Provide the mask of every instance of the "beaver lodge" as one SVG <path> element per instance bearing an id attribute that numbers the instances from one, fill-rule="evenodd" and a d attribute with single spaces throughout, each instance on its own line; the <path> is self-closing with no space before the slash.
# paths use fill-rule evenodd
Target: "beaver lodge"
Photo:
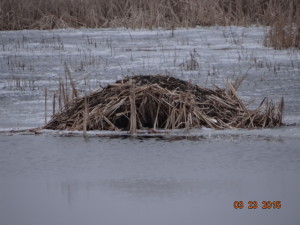
<path id="1" fill-rule="evenodd" d="M 245 104 L 238 96 L 236 90 L 240 83 L 241 79 L 233 83 L 227 82 L 227 86 L 223 89 L 216 87 L 212 89 L 205 88 L 170 76 L 154 75 L 156 76 L 138 76 L 128 77 L 122 80 L 117 81 L 100 90 L 95 91 L 82 97 L 74 98 L 72 102 L 67 103 L 61 111 L 53 115 L 51 121 L 44 126 L 43 129 L 66 130 L 125 130 L 131 133 L 136 133 L 137 129 L 152 128 L 171 129 L 186 128 L 184 129 L 205 127 L 214 129 L 235 128 L 253 129 L 256 128 L 269 128 L 282 125 L 283 103 L 283 99 L 277 105 L 265 98 L 257 108 L 253 110 L 248 109 Z"/>

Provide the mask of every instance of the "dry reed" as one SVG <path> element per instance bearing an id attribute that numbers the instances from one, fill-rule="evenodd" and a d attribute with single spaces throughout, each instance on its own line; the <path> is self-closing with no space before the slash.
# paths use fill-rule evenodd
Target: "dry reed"
<path id="1" fill-rule="evenodd" d="M 88 109 L 87 96 L 84 96 L 84 107 L 83 122 L 83 133 L 86 138 L 87 134 L 87 128 L 88 118 L 89 116 L 88 117 L 89 112 L 88 114 Z"/>
<path id="2" fill-rule="evenodd" d="M 287 8 L 290 8 L 281 14 L 281 16 L 278 12 L 274 14 L 279 16 L 277 18 L 272 25 L 269 31 L 265 37 L 265 45 L 276 49 L 280 49 L 293 48 L 300 49 L 300 1 L 298 1 L 298 4 L 293 4 L 293 2 L 289 3 Z"/>
<path id="3" fill-rule="evenodd" d="M 293 47 L 300 49 L 300 0 L 191 0 L 126 0 L 122 1 L 116 0 L 47 0 L 43 1 L 37 0 L 0 0 L 0 30 L 41 29 L 55 29 L 71 27 L 76 28 L 83 27 L 90 28 L 123 27 L 136 29 L 137 28 L 146 28 L 150 29 L 162 27 L 174 30 L 177 27 L 187 27 L 220 25 L 224 26 L 231 25 L 249 26 L 254 24 L 259 25 L 272 26 L 265 39 L 265 45 L 279 49 Z"/>
<path id="4" fill-rule="evenodd" d="M 97 90 L 85 96 L 76 98 L 65 106 L 63 111 L 59 112 L 52 116 L 52 120 L 44 127 L 45 129 L 66 130 L 126 130 L 136 134 L 137 129 L 151 128 L 172 129 L 185 128 L 185 129 L 206 127 L 215 129 L 234 128 L 254 129 L 255 128 L 269 128 L 282 125 L 282 117 L 284 105 L 283 100 L 277 105 L 268 99 L 264 99 L 259 107 L 253 110 L 248 109 L 236 93 L 236 89 L 242 80 L 240 80 L 233 84 L 228 82 L 226 88 L 207 89 L 173 77 L 156 75 L 157 76 L 136 76 L 123 79 L 109 85 L 101 90 Z"/>
<path id="5" fill-rule="evenodd" d="M 44 102 L 45 106 L 43 107 L 45 107 L 44 112 L 44 118 L 45 116 L 44 120 L 45 118 L 45 124 L 47 124 L 47 101 L 48 95 L 47 97 L 48 93 L 47 87 L 45 87 L 44 96 Z"/>
<path id="6" fill-rule="evenodd" d="M 256 24 L 271 25 L 280 16 L 290 12 L 294 8 L 299 9 L 299 0 L 190 0 L 126 0 L 122 1 L 118 0 L 47 0 L 43 1 L 37 0 L 0 0 L 0 30 L 37 29 L 53 29 L 71 27 L 86 27 L 90 28 L 109 27 L 150 28 L 164 27 L 168 28 L 181 27 L 193 27 L 199 25 L 203 26 L 218 25 L 245 25 Z"/>

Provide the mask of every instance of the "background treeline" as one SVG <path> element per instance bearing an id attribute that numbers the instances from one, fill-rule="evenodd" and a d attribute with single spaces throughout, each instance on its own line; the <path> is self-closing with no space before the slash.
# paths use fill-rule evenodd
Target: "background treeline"
<path id="1" fill-rule="evenodd" d="M 272 27 L 266 39 L 266 44 L 274 45 L 272 42 L 276 43 L 277 48 L 284 48 L 291 45 L 300 48 L 300 0 L 0 0 L 0 30 L 41 29 L 53 29 L 71 27 L 86 27 L 90 28 L 109 27 L 146 28 L 151 29 L 161 27 L 167 28 L 204 26 L 219 25 L 238 25 L 247 26 L 255 24 L 258 25 L 267 25 Z"/>

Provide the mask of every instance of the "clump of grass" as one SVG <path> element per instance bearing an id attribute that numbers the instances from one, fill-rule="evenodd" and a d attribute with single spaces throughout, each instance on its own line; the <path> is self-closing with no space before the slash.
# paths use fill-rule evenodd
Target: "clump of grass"
<path id="1" fill-rule="evenodd" d="M 300 24 L 290 23 L 292 24 L 287 24 L 286 22 L 280 21 L 273 24 L 265 38 L 265 45 L 269 47 L 272 47 L 279 50 L 281 49 L 294 48 L 300 49 Z"/>
<path id="2" fill-rule="evenodd" d="M 184 62 L 179 65 L 185 69 L 185 70 L 190 71 L 196 70 L 199 69 L 199 64 L 197 58 L 199 58 L 200 57 L 196 50 L 194 48 L 194 50 L 190 52 L 190 58 L 188 59 Z"/>
<path id="3" fill-rule="evenodd" d="M 97 90 L 85 96 L 76 98 L 71 102 L 65 105 L 62 111 L 53 115 L 51 121 L 43 127 L 44 129 L 65 130 L 126 130 L 136 134 L 137 129 L 150 128 L 172 129 L 185 128 L 185 129 L 206 127 L 215 129 L 234 128 L 243 128 L 247 129 L 260 128 L 269 128 L 282 125 L 283 104 L 283 100 L 277 105 L 265 98 L 259 107 L 254 110 L 249 110 L 236 93 L 236 89 L 239 85 L 241 81 L 239 80 L 233 84 L 228 82 L 226 88 L 207 89 L 170 76 L 165 76 L 158 75 L 154 76 L 137 76 L 129 77 L 111 84 L 101 90 Z"/>
<path id="4" fill-rule="evenodd" d="M 268 47 L 272 47 L 276 49 L 280 49 L 293 48 L 300 49 L 300 1 L 294 0 L 289 1 L 285 1 L 281 2 L 279 10 L 274 7 L 273 13 L 270 17 L 271 21 L 269 30 L 265 37 L 264 44 Z"/>

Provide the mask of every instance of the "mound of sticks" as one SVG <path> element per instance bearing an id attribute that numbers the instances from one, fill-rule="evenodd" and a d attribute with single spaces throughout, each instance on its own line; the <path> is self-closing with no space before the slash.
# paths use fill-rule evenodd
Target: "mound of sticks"
<path id="1" fill-rule="evenodd" d="M 51 121 L 43 127 L 44 129 L 65 130 L 80 130 L 84 131 L 89 130 L 126 130 L 136 134 L 137 129 L 153 128 L 154 129 L 177 129 L 182 128 L 186 129 L 206 127 L 215 129 L 236 128 L 252 129 L 257 128 L 269 128 L 282 125 L 282 118 L 284 105 L 283 98 L 279 104 L 275 104 L 266 98 L 262 102 L 259 107 L 253 110 L 248 109 L 241 99 L 238 96 L 236 90 L 242 80 L 238 80 L 234 83 L 227 82 L 225 89 L 218 88 L 212 89 L 204 88 L 170 76 L 154 75 L 156 76 L 138 76 L 128 77 L 111 84 L 104 88 L 93 92 L 82 97 L 77 97 L 71 102 L 65 105 L 62 111 L 53 115 Z"/>

